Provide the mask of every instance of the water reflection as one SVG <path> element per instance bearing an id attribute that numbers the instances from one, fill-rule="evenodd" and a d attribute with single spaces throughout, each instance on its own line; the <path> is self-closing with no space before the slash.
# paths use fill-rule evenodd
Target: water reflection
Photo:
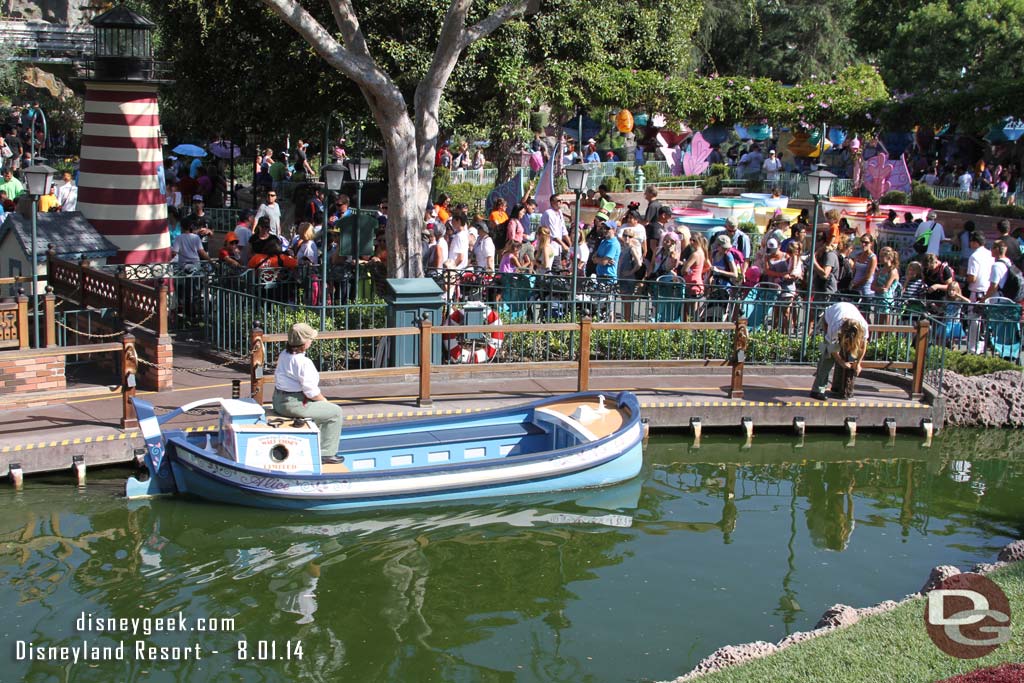
<path id="1" fill-rule="evenodd" d="M 705 436 L 699 448 L 671 435 L 651 438 L 646 474 L 629 484 L 601 491 L 426 509 L 319 515 L 269 513 L 189 501 L 159 500 L 132 505 L 115 496 L 119 484 L 94 480 L 81 492 L 31 481 L 23 495 L 0 491 L 0 573 L 11 588 L 0 596 L 0 609 L 10 616 L 4 646 L 18 639 L 72 646 L 87 637 L 101 646 L 134 636 L 77 632 L 74 625 L 79 613 L 131 618 L 172 615 L 234 618 L 235 627 L 214 633 L 157 633 L 146 639 L 157 645 L 201 644 L 210 654 L 202 660 L 155 663 L 135 660 L 72 666 L 50 662 L 13 662 L 13 680 L 236 680 L 285 681 L 386 680 L 627 680 L 674 677 L 722 643 L 774 638 L 809 627 L 824 608 L 837 601 L 867 604 L 913 591 L 933 564 L 988 560 L 1005 541 L 1024 534 L 1024 458 L 1005 432 L 950 432 L 921 449 L 919 440 L 861 437 L 853 449 L 839 436 L 757 437 L 749 450 L 740 439 Z M 238 641 L 278 643 L 303 642 L 304 657 L 269 661 L 237 660 Z"/>

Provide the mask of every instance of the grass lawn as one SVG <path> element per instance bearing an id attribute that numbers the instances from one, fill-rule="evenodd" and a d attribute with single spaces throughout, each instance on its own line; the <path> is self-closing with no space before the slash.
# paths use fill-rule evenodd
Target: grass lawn
<path id="1" fill-rule="evenodd" d="M 774 655 L 700 678 L 701 683 L 819 681 L 823 683 L 889 683 L 930 682 L 999 663 L 1024 661 L 1024 562 L 1017 562 L 987 575 L 1007 593 L 1011 606 L 1012 640 L 986 657 L 973 660 L 961 660 L 947 656 L 933 644 L 926 633 L 923 617 L 925 606 L 924 598 L 911 601 L 886 614 L 868 618 L 852 626 L 788 648 Z"/>

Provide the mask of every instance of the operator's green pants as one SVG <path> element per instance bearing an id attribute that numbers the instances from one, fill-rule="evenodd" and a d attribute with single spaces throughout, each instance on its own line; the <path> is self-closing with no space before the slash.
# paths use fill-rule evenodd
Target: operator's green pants
<path id="1" fill-rule="evenodd" d="M 321 457 L 333 457 L 337 455 L 342 427 L 342 407 L 328 401 L 309 401 L 302 392 L 283 392 L 275 389 L 272 401 L 274 412 L 285 417 L 311 418 L 321 431 L 319 436 Z"/>
<path id="2" fill-rule="evenodd" d="M 821 345 L 821 356 L 817 365 L 812 388 L 812 391 L 817 392 L 824 393 L 828 387 L 829 378 L 835 366 L 835 361 L 832 354 L 839 349 L 838 344 L 834 344 L 824 341 Z"/>

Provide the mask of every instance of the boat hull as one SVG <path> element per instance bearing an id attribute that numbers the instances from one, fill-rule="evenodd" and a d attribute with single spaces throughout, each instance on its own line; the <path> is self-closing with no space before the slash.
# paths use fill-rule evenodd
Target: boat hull
<path id="1" fill-rule="evenodd" d="M 171 465 L 179 490 L 206 500 L 254 507 L 289 510 L 337 510 L 434 503 L 493 497 L 502 497 L 599 487 L 626 481 L 636 476 L 642 468 L 642 451 L 640 443 L 636 443 L 622 455 L 592 469 L 561 477 L 489 486 L 485 488 L 463 488 L 437 492 L 411 493 L 385 497 L 352 498 L 343 495 L 297 496 L 276 495 L 272 488 L 256 487 L 242 488 L 229 479 L 212 475 L 201 466 L 183 459 L 175 451 L 171 456 Z M 268 482 L 269 486 L 280 485 L 280 482 Z M 320 481 L 321 486 L 330 482 Z"/>
<path id="2" fill-rule="evenodd" d="M 276 472 L 255 468 L 224 458 L 208 445 L 179 434 L 166 439 L 166 461 L 175 491 L 219 502 L 255 507 L 294 510 L 335 510 L 434 503 L 491 497 L 503 497 L 598 487 L 624 482 L 636 476 L 642 468 L 646 425 L 641 421 L 636 396 L 625 392 L 617 397 L 619 407 L 625 406 L 628 419 L 598 436 L 581 429 L 589 436 L 577 442 L 566 444 L 553 433 L 546 449 L 538 451 L 522 450 L 501 439 L 471 443 L 479 459 L 423 467 L 424 459 L 405 455 L 412 465 L 371 471 L 350 471 L 310 474 Z M 447 433 L 458 434 L 481 433 L 481 421 L 496 426 L 516 424 L 527 415 L 545 413 L 532 419 L 549 420 L 552 414 L 579 427 L 571 418 L 559 417 L 550 410 L 551 400 L 527 406 L 464 417 L 453 430 L 452 419 L 445 419 Z M 399 427 L 387 425 L 362 427 L 352 431 L 347 438 L 357 443 L 396 439 L 395 431 L 430 436 L 429 426 L 438 427 L 439 421 L 424 420 Z M 346 462 L 356 466 L 367 453 L 351 453 Z M 571 395 L 576 401 L 596 398 L 596 393 Z M 522 442 L 536 444 L 539 437 L 532 436 Z M 395 452 L 416 450 L 405 445 Z M 445 446 L 431 445 L 427 450 L 441 449 Z M 499 449 L 508 456 L 496 458 Z M 386 450 L 376 455 L 392 455 Z"/>

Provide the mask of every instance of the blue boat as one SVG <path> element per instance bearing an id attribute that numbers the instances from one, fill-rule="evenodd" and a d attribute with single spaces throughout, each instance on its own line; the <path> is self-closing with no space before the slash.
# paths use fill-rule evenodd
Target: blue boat
<path id="1" fill-rule="evenodd" d="M 580 392 L 494 410 L 345 428 L 336 458 L 321 463 L 318 428 L 310 421 L 268 415 L 262 406 L 251 400 L 214 398 L 196 401 L 160 417 L 144 400 L 133 399 L 147 448 L 144 460 L 149 476 L 144 480 L 128 479 L 126 497 L 137 498 L 168 494 L 187 494 L 213 501 L 257 507 L 296 510 L 334 510 L 431 503 L 485 497 L 543 493 L 609 485 L 633 478 L 642 468 L 642 447 L 647 431 L 636 395 L 623 391 L 608 399 L 598 392 Z M 163 430 L 162 426 L 185 412 L 208 405 L 220 405 L 220 424 L 215 432 L 203 433 Z"/>

